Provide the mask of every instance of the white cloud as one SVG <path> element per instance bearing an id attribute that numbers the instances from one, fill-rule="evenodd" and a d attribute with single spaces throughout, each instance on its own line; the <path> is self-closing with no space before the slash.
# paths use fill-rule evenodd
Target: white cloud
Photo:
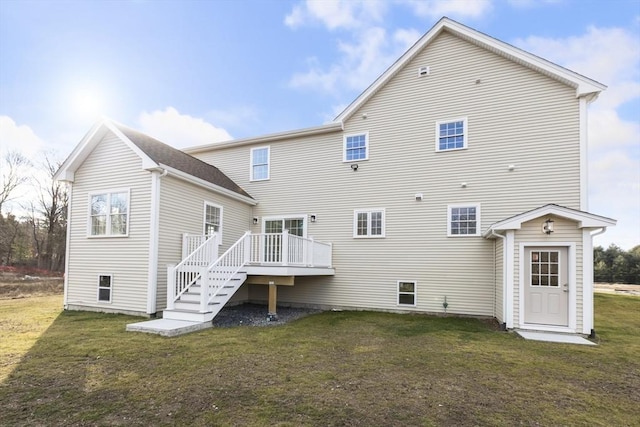
<path id="1" fill-rule="evenodd" d="M 176 148 L 182 148 L 213 143 L 232 139 L 231 135 L 224 129 L 216 127 L 200 118 L 194 117 L 188 115 L 180 114 L 174 107 L 168 107 L 163 111 L 156 110 L 150 113 L 142 112 L 139 118 L 140 130 Z"/>
<path id="2" fill-rule="evenodd" d="M 463 18 L 467 19 L 472 18 L 477 19 L 487 14 L 493 7 L 491 0 L 402 0 L 401 3 L 407 4 L 413 11 L 419 17 L 439 18 L 443 16 L 448 16 L 454 18 Z"/>
<path id="3" fill-rule="evenodd" d="M 305 2 L 295 5 L 291 13 L 285 17 L 285 24 L 292 28 L 296 28 L 306 24 L 319 23 L 325 26 L 330 30 L 341 29 L 351 29 L 365 26 L 373 22 L 381 22 L 387 7 L 387 3 L 383 1 L 379 0 L 356 1 L 352 0 L 306 0 Z"/>
<path id="4" fill-rule="evenodd" d="M 2 155 L 9 151 L 16 151 L 21 153 L 25 156 L 32 159 L 43 149 L 45 145 L 44 141 L 39 138 L 29 126 L 25 125 L 18 125 L 11 117 L 2 115 L 0 118 L 0 144 Z"/>

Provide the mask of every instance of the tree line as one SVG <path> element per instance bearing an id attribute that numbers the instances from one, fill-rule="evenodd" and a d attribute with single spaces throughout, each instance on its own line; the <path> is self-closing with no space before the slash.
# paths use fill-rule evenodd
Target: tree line
<path id="1" fill-rule="evenodd" d="M 604 250 L 601 246 L 594 247 L 594 281 L 606 283 L 619 283 L 636 284 L 640 285 L 640 244 L 628 251 L 625 251 L 613 244 Z"/>
<path id="2" fill-rule="evenodd" d="M 43 154 L 42 159 L 37 165 L 18 152 L 10 151 L 4 155 L 0 161 L 0 265 L 16 266 L 54 271 L 63 271 L 65 264 L 67 215 L 68 195 L 64 184 L 54 181 L 53 177 L 62 162 L 52 161 L 49 154 Z M 31 190 L 34 196 L 21 202 L 16 209 L 14 204 L 7 210 L 8 202 L 12 201 L 20 191 Z"/>

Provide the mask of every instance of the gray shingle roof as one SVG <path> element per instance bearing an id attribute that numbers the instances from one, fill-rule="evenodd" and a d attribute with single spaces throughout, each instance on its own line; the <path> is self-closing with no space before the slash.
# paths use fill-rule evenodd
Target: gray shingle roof
<path id="1" fill-rule="evenodd" d="M 119 124 L 114 125 L 132 142 L 154 161 L 168 166 L 246 197 L 252 198 L 248 193 L 228 177 L 224 173 L 214 166 L 161 142 L 147 135 Z"/>

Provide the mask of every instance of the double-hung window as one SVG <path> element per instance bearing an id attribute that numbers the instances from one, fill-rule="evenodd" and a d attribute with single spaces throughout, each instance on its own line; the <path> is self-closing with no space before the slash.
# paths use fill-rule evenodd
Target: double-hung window
<path id="1" fill-rule="evenodd" d="M 448 236 L 480 236 L 480 206 L 478 205 L 468 204 L 470 205 L 452 205 L 448 206 Z"/>
<path id="2" fill-rule="evenodd" d="M 416 306 L 416 281 L 398 281 L 398 302 L 397 300 L 398 305 L 405 305 Z"/>
<path id="3" fill-rule="evenodd" d="M 368 159 L 368 133 L 360 133 L 362 134 L 344 135 L 344 150 L 343 161 L 348 162 L 359 161 Z"/>
<path id="4" fill-rule="evenodd" d="M 463 149 L 467 148 L 467 118 L 462 118 L 453 120 L 436 122 L 436 151 L 446 151 Z"/>
<path id="5" fill-rule="evenodd" d="M 99 275 L 98 282 L 98 293 L 97 298 L 99 302 L 111 302 L 112 281 L 113 277 L 112 275 Z"/>
<path id="6" fill-rule="evenodd" d="M 262 147 L 252 148 L 250 153 L 251 159 L 251 163 L 250 180 L 252 181 L 269 180 L 270 176 L 270 147 L 268 146 L 266 147 Z"/>
<path id="7" fill-rule="evenodd" d="M 220 238 L 222 219 L 222 207 L 209 203 L 205 202 L 204 223 L 204 234 L 208 236 L 212 235 L 214 233 L 218 233 L 218 238 L 220 242 Z"/>
<path id="8" fill-rule="evenodd" d="M 129 208 L 129 190 L 118 190 L 116 191 L 90 194 L 90 213 L 89 236 L 128 236 Z"/>
<path id="9" fill-rule="evenodd" d="M 373 209 L 371 210 L 354 210 L 354 238 L 380 238 L 385 236 L 385 209 Z"/>

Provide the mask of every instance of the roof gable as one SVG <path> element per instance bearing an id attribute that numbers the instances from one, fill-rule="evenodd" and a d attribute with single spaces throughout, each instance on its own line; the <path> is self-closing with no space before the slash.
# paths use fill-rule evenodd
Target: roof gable
<path id="1" fill-rule="evenodd" d="M 448 18 L 444 17 L 424 35 L 377 79 L 340 114 L 336 117 L 335 121 L 345 122 L 366 102 L 374 95 L 414 58 L 444 31 L 448 32 L 478 46 L 545 75 L 576 89 L 576 97 L 586 96 L 593 100 L 607 86 L 558 65 L 530 53 L 461 24 Z"/>
<path id="2" fill-rule="evenodd" d="M 616 225 L 616 220 L 582 211 L 561 206 L 554 204 L 549 204 L 514 216 L 495 223 L 490 226 L 484 234 L 485 237 L 491 235 L 493 231 L 502 231 L 520 229 L 523 223 L 548 215 L 552 215 L 578 222 L 578 228 L 598 228 Z"/>
<path id="3" fill-rule="evenodd" d="M 72 152 L 53 177 L 57 180 L 73 182 L 75 178 L 75 173 L 93 150 L 108 133 L 112 132 L 141 159 L 141 168 L 147 170 L 156 170 L 169 169 L 183 178 L 192 177 L 194 181 L 222 190 L 222 192 L 235 194 L 244 199 L 253 200 L 249 194 L 217 168 L 192 156 L 159 141 L 147 135 L 122 125 L 115 123 L 108 119 L 104 119 L 94 125 Z"/>

